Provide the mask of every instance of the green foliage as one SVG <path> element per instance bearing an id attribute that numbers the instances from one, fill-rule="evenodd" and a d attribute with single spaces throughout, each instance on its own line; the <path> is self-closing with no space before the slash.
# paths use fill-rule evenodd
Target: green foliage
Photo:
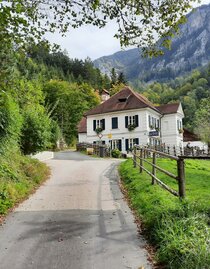
<path id="1" fill-rule="evenodd" d="M 112 157 L 115 158 L 119 158 L 121 154 L 120 150 L 118 149 L 113 149 L 111 152 Z"/>
<path id="2" fill-rule="evenodd" d="M 185 14 L 192 8 L 191 4 L 198 0 L 172 1 L 168 0 L 152 1 L 138 1 L 128 0 L 114 1 L 110 0 L 106 1 L 89 1 L 91 2 L 77 1 L 73 2 L 69 0 L 64 1 L 58 0 L 55 4 L 53 0 L 44 2 L 39 0 L 30 1 L 28 0 L 21 0 L 5 1 L 1 0 L 0 21 L 1 19 L 1 31 L 0 38 L 3 44 L 10 42 L 23 45 L 26 42 L 32 43 L 34 40 L 41 39 L 47 30 L 53 32 L 57 30 L 62 33 L 68 32 L 69 27 L 76 28 L 87 24 L 91 24 L 100 28 L 105 26 L 111 20 L 117 20 L 118 29 L 115 37 L 119 39 L 121 46 L 125 46 L 134 45 L 142 48 L 150 56 L 155 56 L 163 54 L 163 48 L 169 49 L 171 45 L 171 39 L 175 33 L 179 32 L 179 25 L 186 22 Z M 161 40 L 157 43 L 157 37 Z"/>
<path id="3" fill-rule="evenodd" d="M 175 269 L 176 268 L 184 269 L 197 268 L 210 268 L 209 244 L 210 236 L 210 230 L 208 225 L 209 221 L 210 203 L 210 195 L 208 190 L 209 184 L 209 176 L 210 172 L 209 161 L 186 160 L 186 179 L 187 199 L 181 201 L 164 190 L 160 186 L 151 184 L 151 177 L 145 173 L 140 174 L 139 169 L 133 168 L 132 159 L 122 163 L 119 170 L 123 181 L 127 189 L 132 206 L 141 218 L 147 235 L 151 242 L 155 245 L 157 250 L 156 257 L 159 262 L 164 263 L 165 268 Z M 174 161 L 163 159 L 158 159 L 158 165 L 176 174 L 176 167 Z M 158 172 L 157 176 L 171 187 L 176 188 L 177 184 L 162 173 Z M 149 169 L 148 164 L 145 168 Z"/>
<path id="4" fill-rule="evenodd" d="M 46 148 L 50 146 L 51 136 L 51 122 L 49 118 L 42 107 L 36 106 L 38 107 L 28 107 L 24 110 L 23 115 L 23 123 L 21 139 L 21 149 L 24 154 L 30 154 L 45 150 Z"/>
<path id="5" fill-rule="evenodd" d="M 44 91 L 46 95 L 46 104 L 52 107 L 56 104 L 52 112 L 52 117 L 57 121 L 59 125 L 63 135 L 68 145 L 72 143 L 77 135 L 77 126 L 83 115 L 85 111 L 93 107 L 99 103 L 99 99 L 98 95 L 94 91 L 92 87 L 87 84 L 83 84 L 79 85 L 75 83 L 71 83 L 64 81 L 53 80 L 47 83 L 46 83 L 44 87 Z"/>
<path id="6" fill-rule="evenodd" d="M 114 95 L 115 94 L 121 90 L 127 85 L 121 83 L 119 84 L 112 85 L 112 88 L 111 86 L 109 93 L 110 91 L 110 96 Z"/>
<path id="7" fill-rule="evenodd" d="M 197 134 L 201 137 L 202 141 L 203 141 L 210 145 L 210 98 L 206 98 L 206 99 L 201 100 L 201 102 L 198 110 L 196 111 L 195 116 L 195 130 Z"/>
<path id="8" fill-rule="evenodd" d="M 127 82 L 127 81 L 123 72 L 120 72 L 118 78 L 118 84 L 123 83 L 121 84 L 126 84 Z"/>
<path id="9" fill-rule="evenodd" d="M 57 142 L 61 139 L 62 135 L 60 128 L 57 122 L 53 120 L 51 120 L 51 137 L 50 142 L 52 149 L 56 149 L 57 147 Z"/>
<path id="10" fill-rule="evenodd" d="M 13 148 L 13 147 L 17 148 L 20 136 L 20 134 L 22 123 L 22 118 L 20 114 L 18 105 L 17 105 L 11 97 L 11 96 L 7 94 L 2 92 L 0 95 L 0 147 L 1 153 L 9 149 L 8 148 L 8 147 Z"/>
<path id="11" fill-rule="evenodd" d="M 33 159 L 19 155 L 19 153 L 12 153 L 0 157 L 0 215 L 7 213 L 8 209 L 12 207 L 19 202 L 28 196 L 33 190 L 35 188 L 48 177 L 49 173 L 49 169 L 45 164 Z"/>
<path id="12" fill-rule="evenodd" d="M 115 85 L 117 82 L 117 74 L 114 67 L 113 69 L 112 67 L 111 72 L 111 85 Z"/>
<path id="13" fill-rule="evenodd" d="M 78 84 L 87 83 L 97 89 L 109 88 L 110 84 L 110 80 L 108 76 L 101 73 L 99 69 L 95 68 L 90 58 L 88 58 L 83 61 L 78 59 L 69 59 L 68 53 L 59 51 L 50 52 L 46 45 L 41 42 L 35 46 L 28 47 L 28 52 L 30 56 L 34 61 L 31 62 L 27 59 L 28 72 L 32 78 L 36 73 L 42 71 L 43 75 L 48 77 L 48 80 L 53 79 L 63 80 L 74 83 L 75 82 L 80 83 Z M 35 65 L 37 69 L 41 64 L 45 64 L 46 69 L 42 68 L 42 70 L 34 72 L 30 72 L 30 70 L 33 71 Z M 24 73 L 26 72 L 25 63 L 20 70 Z"/>
<path id="14" fill-rule="evenodd" d="M 183 108 L 185 116 L 184 121 L 184 126 L 189 129 L 193 131 L 195 127 L 196 117 L 196 111 L 199 110 L 200 104 L 202 100 L 210 97 L 210 82 L 209 78 L 210 66 L 206 67 L 199 71 L 195 70 L 188 76 L 184 78 L 180 77 L 174 80 L 167 84 L 165 83 L 161 84 L 156 82 L 147 86 L 143 93 L 149 100 L 156 104 L 163 104 L 181 101 Z"/>

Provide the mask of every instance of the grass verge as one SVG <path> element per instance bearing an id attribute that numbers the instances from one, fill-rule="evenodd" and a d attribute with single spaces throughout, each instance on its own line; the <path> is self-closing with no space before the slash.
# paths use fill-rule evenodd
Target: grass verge
<path id="1" fill-rule="evenodd" d="M 38 161 L 39 160 L 32 159 L 28 157 L 23 156 L 18 153 L 14 153 L 7 156 L 1 156 L 0 159 L 0 216 L 4 215 L 12 208 L 21 201 L 25 199 L 31 193 L 45 180 L 47 179 L 50 173 L 49 168 L 45 164 Z"/>
<path id="2" fill-rule="evenodd" d="M 142 220 L 145 232 L 149 241 L 156 247 L 156 259 L 164 268 L 179 269 L 210 269 L 210 231 L 209 227 L 210 221 L 210 162 L 206 161 L 198 161 L 192 160 L 186 161 L 186 180 L 187 198 L 183 201 L 181 201 L 157 185 L 151 185 L 151 177 L 145 173 L 140 174 L 138 168 L 133 168 L 132 160 L 128 160 L 120 164 L 119 170 L 124 186 L 127 190 L 131 205 L 135 210 L 137 214 Z M 175 168 L 174 163 L 169 160 L 163 159 L 158 160 L 160 166 L 172 172 Z M 171 187 L 177 188 L 175 184 L 163 174 L 157 175 L 166 183 L 171 184 Z"/>

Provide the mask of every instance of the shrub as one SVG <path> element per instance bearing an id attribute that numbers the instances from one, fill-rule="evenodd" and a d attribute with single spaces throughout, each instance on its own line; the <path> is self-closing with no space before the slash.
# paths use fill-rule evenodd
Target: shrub
<path id="1" fill-rule="evenodd" d="M 32 159 L 28 157 L 20 155 L 18 152 L 13 152 L 15 153 L 5 156 L 0 156 L 0 215 L 7 213 L 9 208 L 13 207 L 15 204 L 21 201 L 28 196 L 31 192 L 35 188 L 48 177 L 49 173 L 49 168 L 45 164 L 38 161 L 39 160 Z"/>
<path id="2" fill-rule="evenodd" d="M 118 150 L 120 149 L 113 149 L 111 152 L 112 157 L 115 158 L 119 158 L 121 154 L 122 153 Z"/>
<path id="3" fill-rule="evenodd" d="M 41 106 L 38 106 L 34 107 L 27 107 L 23 114 L 24 118 L 22 130 L 21 141 L 21 149 L 24 154 L 31 154 L 44 150 L 50 146 L 51 136 L 51 121 Z"/>
<path id="4" fill-rule="evenodd" d="M 14 101 L 11 96 L 5 93 L 1 93 L 0 96 L 0 147 L 1 153 L 6 152 L 9 148 L 11 151 L 14 147 L 17 148 L 20 139 L 20 135 L 22 123 L 22 117 L 20 114 L 18 105 Z"/>
<path id="5" fill-rule="evenodd" d="M 51 146 L 52 149 L 56 149 L 57 147 L 57 143 L 60 139 L 62 136 L 60 128 L 57 122 L 53 120 L 51 120 Z"/>

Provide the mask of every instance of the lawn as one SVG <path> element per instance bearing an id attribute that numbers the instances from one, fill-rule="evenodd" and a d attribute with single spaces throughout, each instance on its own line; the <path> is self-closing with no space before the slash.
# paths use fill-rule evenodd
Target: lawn
<path id="1" fill-rule="evenodd" d="M 123 183 L 128 192 L 131 204 L 142 221 L 145 229 L 145 233 L 148 239 L 156 248 L 156 259 L 160 264 L 164 264 L 165 268 L 173 268 L 186 269 L 190 268 L 201 269 L 210 269 L 210 233 L 209 229 L 210 217 L 210 161 L 198 160 L 185 160 L 186 184 L 186 198 L 182 201 L 157 185 L 151 185 L 151 177 L 144 172 L 140 175 L 139 168 L 133 168 L 132 160 L 128 160 L 120 165 L 119 169 Z M 165 159 L 158 159 L 157 163 L 161 167 L 176 174 L 176 161 Z M 177 185 L 176 180 L 170 178 L 160 172 L 157 172 L 157 177 L 177 191 Z M 147 168 L 150 166 L 145 164 Z"/>

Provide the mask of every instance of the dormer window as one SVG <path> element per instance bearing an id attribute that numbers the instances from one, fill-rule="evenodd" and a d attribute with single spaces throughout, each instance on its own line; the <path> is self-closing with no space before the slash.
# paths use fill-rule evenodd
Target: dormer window
<path id="1" fill-rule="evenodd" d="M 118 101 L 122 103 L 127 101 L 127 98 L 119 98 Z"/>

